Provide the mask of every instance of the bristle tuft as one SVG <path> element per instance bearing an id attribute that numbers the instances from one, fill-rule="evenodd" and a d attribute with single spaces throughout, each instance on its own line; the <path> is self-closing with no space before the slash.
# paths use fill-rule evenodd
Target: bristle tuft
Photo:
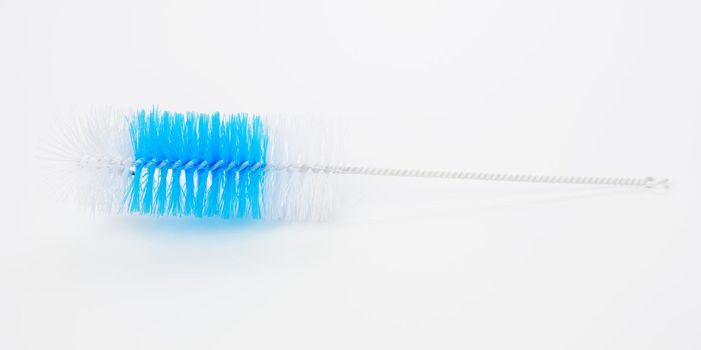
<path id="1" fill-rule="evenodd" d="M 222 117 L 219 113 L 207 114 L 160 112 L 156 109 L 138 111 L 130 124 L 131 136 L 135 159 L 134 176 L 128 198 L 129 212 L 147 215 L 157 215 L 236 218 L 259 218 L 264 177 L 263 171 L 268 137 L 263 131 L 261 117 L 239 114 Z M 245 164 L 262 164 L 256 169 L 241 166 Z"/>

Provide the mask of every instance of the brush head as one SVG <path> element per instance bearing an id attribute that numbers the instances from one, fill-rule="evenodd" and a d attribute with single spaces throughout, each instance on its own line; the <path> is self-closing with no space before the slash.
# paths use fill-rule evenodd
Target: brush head
<path id="1" fill-rule="evenodd" d="M 231 115 L 224 118 L 218 113 L 208 114 L 159 112 L 155 110 L 148 112 L 141 110 L 130 121 L 130 132 L 134 153 L 133 174 L 127 198 L 128 208 L 131 213 L 180 216 L 187 215 L 230 218 L 262 218 L 263 195 L 268 137 L 260 117 L 243 114 Z"/>
<path id="2" fill-rule="evenodd" d="M 290 170 L 289 164 L 333 164 L 337 159 L 338 152 L 337 139 L 326 121 L 316 119 L 262 117 L 257 115 L 160 111 L 154 108 L 124 113 L 99 113 L 77 123 L 77 127 L 69 129 L 60 137 L 60 146 L 55 147 L 54 157 L 72 177 L 75 188 L 80 190 L 77 198 L 96 212 L 124 213 L 157 216 L 178 216 L 213 217 L 228 219 L 312 220 L 327 218 L 335 205 L 336 177 L 319 172 Z"/>

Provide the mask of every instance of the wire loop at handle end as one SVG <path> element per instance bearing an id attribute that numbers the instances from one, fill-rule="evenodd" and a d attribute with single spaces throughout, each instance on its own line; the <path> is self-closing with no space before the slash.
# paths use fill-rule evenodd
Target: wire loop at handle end
<path id="1" fill-rule="evenodd" d="M 670 187 L 670 182 L 668 178 L 661 178 L 647 177 L 644 185 L 646 188 L 653 189 L 666 189 Z"/>

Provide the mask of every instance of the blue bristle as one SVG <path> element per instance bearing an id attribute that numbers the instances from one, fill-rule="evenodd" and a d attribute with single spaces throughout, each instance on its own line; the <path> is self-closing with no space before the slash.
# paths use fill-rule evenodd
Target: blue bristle
<path id="1" fill-rule="evenodd" d="M 167 157 L 171 159 L 176 159 L 178 154 L 183 154 L 184 150 L 183 134 L 184 126 L 184 115 L 176 112 L 173 116 L 173 121 L 170 130 L 170 134 L 169 138 L 170 142 L 170 147 L 168 147 Z M 182 169 L 179 167 L 174 167 L 171 171 L 171 184 L 169 201 L 168 206 L 168 215 L 178 215 L 182 209 L 182 189 L 180 179 L 181 179 Z M 183 163 L 177 163 L 181 165 Z"/>
<path id="2" fill-rule="evenodd" d="M 183 153 L 188 161 L 196 161 L 198 146 L 199 146 L 197 134 L 197 119 L 196 114 L 191 112 L 187 114 L 185 124 L 185 146 Z M 192 215 L 194 209 L 195 189 L 194 180 L 195 168 L 189 168 L 185 170 L 185 188 L 184 215 Z"/>
<path id="3" fill-rule="evenodd" d="M 153 196 L 153 190 L 154 180 L 155 168 L 151 166 L 146 166 L 146 178 L 145 183 L 142 189 L 143 193 L 144 193 L 142 202 L 141 211 L 144 213 L 152 213 L 152 207 L 154 203 Z"/>
<path id="4" fill-rule="evenodd" d="M 222 117 L 219 113 L 207 114 L 161 112 L 154 108 L 150 111 L 138 110 L 130 121 L 130 131 L 135 158 L 133 179 L 127 197 L 127 207 L 130 212 L 149 215 L 196 216 L 231 218 L 262 218 L 262 193 L 265 176 L 263 168 L 266 161 L 267 135 L 260 117 L 241 114 Z M 259 168 L 251 171 L 252 164 L 260 164 Z"/>
<path id="5" fill-rule="evenodd" d="M 247 157 L 249 154 L 249 146 L 248 142 L 249 137 L 248 135 L 249 129 L 245 128 L 244 130 L 239 130 L 240 133 L 246 135 L 242 140 L 242 142 L 237 149 L 239 153 L 238 157 Z M 236 189 L 236 193 L 246 193 L 247 189 L 248 175 L 247 173 L 238 173 L 238 185 Z M 240 216 L 248 210 L 247 205 L 248 198 L 246 198 L 239 196 L 237 204 L 237 216 Z"/>
<path id="6" fill-rule="evenodd" d="M 158 183 L 156 191 L 156 206 L 155 210 L 158 215 L 164 215 L 167 207 L 167 202 L 166 198 L 167 194 L 168 176 L 169 170 L 167 166 L 159 164 L 158 168 L 159 172 Z M 173 119 L 169 112 L 165 111 L 164 110 L 163 115 L 162 127 L 158 130 L 159 148 L 163 158 L 167 160 L 170 159 L 168 153 L 171 146 L 170 141 L 171 133 L 170 135 L 171 124 Z"/>
<path id="7" fill-rule="evenodd" d="M 207 165 L 211 165 L 207 156 L 209 152 L 211 134 L 209 132 L 210 121 L 207 114 L 200 114 L 198 120 L 199 153 L 198 155 L 197 162 L 206 161 Z M 205 199 L 206 198 L 207 186 L 209 172 L 206 167 L 197 171 L 197 185 L 194 210 L 194 215 L 201 218 L 203 215 Z"/>
<path id="8" fill-rule="evenodd" d="M 158 161 L 162 159 L 162 154 L 160 151 L 159 138 L 158 111 L 154 108 L 149 113 L 146 119 L 147 129 L 145 134 L 146 136 L 146 140 L 151 140 L 145 144 L 148 146 L 146 152 L 151 155 L 146 167 L 146 178 L 145 183 L 142 189 L 143 193 L 142 208 L 142 212 L 147 213 L 152 213 L 155 203 L 153 199 L 154 193 L 154 189 L 155 171 Z"/>
<path id="9" fill-rule="evenodd" d="M 215 169 L 210 172 L 210 187 L 207 196 L 207 205 L 205 209 L 205 216 L 216 216 L 219 212 L 219 198 L 221 190 L 221 166 L 223 162 L 220 153 L 220 147 L 209 147 L 207 160 L 211 166 L 215 166 L 220 165 Z M 221 135 L 220 124 L 221 122 L 219 113 L 214 113 L 211 117 L 211 121 L 209 142 L 213 145 L 217 145 L 221 144 Z"/>
<path id="10" fill-rule="evenodd" d="M 224 183 L 222 187 L 222 195 L 221 199 L 222 205 L 221 209 L 223 218 L 231 218 L 236 204 L 234 198 L 235 199 L 237 174 L 234 168 L 227 171 L 225 169 L 223 176 Z M 223 135 L 224 141 L 232 145 L 233 146 L 222 150 L 222 157 L 226 159 L 232 159 L 239 156 L 238 151 L 241 144 L 237 138 L 239 130 L 237 129 L 238 123 L 229 123 L 224 126 Z M 239 116 L 232 116 L 232 118 L 239 119 Z"/>

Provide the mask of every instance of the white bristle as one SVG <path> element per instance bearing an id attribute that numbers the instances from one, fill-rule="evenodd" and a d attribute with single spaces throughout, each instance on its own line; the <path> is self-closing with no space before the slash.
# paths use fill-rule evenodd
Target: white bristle
<path id="1" fill-rule="evenodd" d="M 281 171 L 271 171 L 266 175 L 264 217 L 276 220 L 323 220 L 332 214 L 337 205 L 338 193 L 341 187 L 338 181 L 342 181 L 339 176 L 325 172 L 316 172 L 311 170 L 299 171 L 286 169 Z M 281 118 L 268 116 L 265 120 L 269 137 L 268 152 L 268 163 L 282 167 L 293 165 L 320 166 L 341 163 L 339 128 L 327 120 L 321 119 L 298 117 Z"/>
<path id="2" fill-rule="evenodd" d="M 133 161 L 126 114 L 110 109 L 101 109 L 92 111 L 55 128 L 45 147 L 46 157 L 54 173 L 50 178 L 55 189 L 60 194 L 95 213 L 116 213 L 122 210 L 124 194 L 127 190 L 130 177 L 128 164 Z"/>

